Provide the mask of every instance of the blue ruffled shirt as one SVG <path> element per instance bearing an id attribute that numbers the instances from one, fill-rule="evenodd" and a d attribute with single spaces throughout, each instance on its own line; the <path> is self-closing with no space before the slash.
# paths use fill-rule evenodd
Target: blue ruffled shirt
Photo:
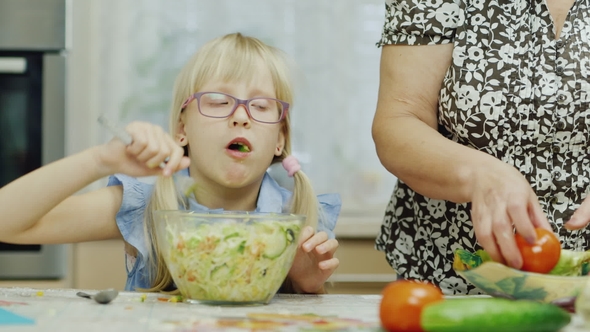
<path id="1" fill-rule="evenodd" d="M 116 216 L 117 225 L 125 241 L 137 249 L 137 257 L 132 257 L 126 254 L 127 280 L 125 290 L 132 291 L 138 288 L 148 288 L 152 285 L 148 277 L 148 267 L 146 267 L 146 258 L 149 251 L 146 245 L 144 230 L 144 214 L 153 188 L 153 184 L 142 182 L 135 178 L 117 173 L 109 178 L 108 186 L 123 185 L 123 197 L 121 206 Z M 267 172 L 261 184 L 255 212 L 272 212 L 279 213 L 283 212 L 283 207 L 288 204 L 292 195 L 290 191 L 280 186 Z M 335 237 L 334 230 L 341 207 L 341 200 L 339 194 L 323 194 L 317 196 L 324 215 L 319 219 L 317 230 L 326 232 L 331 239 Z M 210 209 L 191 199 L 190 204 L 191 210 L 202 212 L 215 211 L 221 211 L 221 209 Z M 179 175 L 188 176 L 188 169 L 178 171 Z"/>

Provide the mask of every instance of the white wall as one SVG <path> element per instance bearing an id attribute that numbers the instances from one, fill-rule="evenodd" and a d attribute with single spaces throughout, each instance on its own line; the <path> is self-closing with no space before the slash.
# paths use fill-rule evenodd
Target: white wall
<path id="1" fill-rule="evenodd" d="M 71 0 L 69 3 L 71 11 L 69 17 L 67 62 L 68 66 L 67 78 L 66 131 L 66 154 L 70 155 L 81 151 L 92 146 L 102 143 L 101 135 L 102 131 L 97 124 L 97 119 L 102 104 L 99 100 L 99 93 L 100 88 L 97 80 L 101 69 L 96 40 L 100 40 L 100 22 L 95 14 L 100 7 L 100 1 L 94 0 Z M 87 188 L 96 188 L 104 184 L 104 179 Z"/>
<path id="2" fill-rule="evenodd" d="M 380 36 L 384 10 L 383 0 L 341 0 L 336 4 L 329 0 L 253 0 L 246 2 L 227 0 L 210 1 L 206 0 L 73 0 L 73 42 L 69 55 L 67 131 L 68 142 L 66 151 L 71 154 L 109 139 L 109 134 L 97 126 L 96 119 L 100 111 L 124 123 L 134 120 L 147 120 L 164 125 L 173 79 L 178 69 L 201 44 L 214 37 L 233 31 L 239 31 L 256 36 L 268 43 L 280 47 L 292 56 L 301 69 L 302 78 L 293 112 L 294 151 L 300 158 L 318 192 L 340 192 L 344 201 L 341 222 L 379 224 L 396 179 L 382 167 L 377 158 L 370 132 L 370 128 L 376 103 L 378 83 L 379 50 L 374 46 Z M 100 180 L 94 187 L 105 185 Z"/>

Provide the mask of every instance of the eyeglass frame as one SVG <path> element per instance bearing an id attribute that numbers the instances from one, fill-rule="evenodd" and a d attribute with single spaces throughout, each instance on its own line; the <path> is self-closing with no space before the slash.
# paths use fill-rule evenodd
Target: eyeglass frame
<path id="1" fill-rule="evenodd" d="M 259 123 L 272 124 L 280 123 L 286 116 L 289 109 L 290 105 L 289 103 L 275 98 L 265 97 L 258 97 L 247 99 L 240 99 L 232 95 L 222 92 L 208 91 L 202 92 L 197 92 L 189 96 L 185 102 L 181 106 L 181 113 L 193 100 L 197 100 L 197 107 L 200 114 L 207 117 L 214 118 L 227 118 L 233 115 L 240 105 L 244 105 L 244 108 L 251 119 Z M 232 98 L 237 101 L 234 105 L 233 109 L 228 115 L 222 116 L 217 116 L 207 115 L 202 112 L 200 108 L 200 98 L 202 95 L 212 93 L 224 95 L 228 97 Z M 273 100 L 281 104 L 283 108 L 278 120 L 273 122 L 265 121 L 261 121 L 254 118 L 250 112 L 249 107 L 250 102 L 258 99 L 262 99 Z"/>

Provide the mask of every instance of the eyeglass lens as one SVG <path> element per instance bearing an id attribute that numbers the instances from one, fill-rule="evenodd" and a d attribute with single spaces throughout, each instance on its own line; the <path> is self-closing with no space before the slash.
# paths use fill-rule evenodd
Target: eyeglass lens
<path id="1" fill-rule="evenodd" d="M 213 117 L 227 117 L 233 112 L 236 107 L 237 101 L 234 97 L 225 94 L 217 93 L 206 93 L 200 96 L 199 107 L 200 111 L 203 115 Z M 266 122 L 278 122 L 283 111 L 283 107 L 281 103 L 273 99 L 267 98 L 256 98 L 249 101 L 248 105 L 248 109 L 252 118 L 257 121 Z"/>

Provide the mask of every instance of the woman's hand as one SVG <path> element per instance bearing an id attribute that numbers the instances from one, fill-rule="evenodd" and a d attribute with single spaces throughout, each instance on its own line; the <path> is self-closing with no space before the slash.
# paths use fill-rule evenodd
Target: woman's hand
<path id="1" fill-rule="evenodd" d="M 181 169 L 188 167 L 190 163 L 188 157 L 183 157 L 183 149 L 159 126 L 144 122 L 133 122 L 124 129 L 132 136 L 132 143 L 126 146 L 119 139 L 114 138 L 108 143 L 97 148 L 96 152 L 97 164 L 102 174 L 109 175 L 116 173 L 122 173 L 131 176 L 137 177 L 159 175 L 169 176 Z M 159 166 L 166 161 L 164 169 Z"/>
<path id="2" fill-rule="evenodd" d="M 590 196 L 587 196 L 579 207 L 572 216 L 569 221 L 564 224 L 565 228 L 569 230 L 578 230 L 587 226 L 590 222 Z"/>
<path id="3" fill-rule="evenodd" d="M 339 265 L 339 260 L 333 256 L 339 245 L 337 239 L 328 239 L 328 235 L 324 232 L 319 232 L 314 234 L 314 229 L 308 226 L 303 229 L 301 234 L 297 251 L 293 264 L 289 272 L 288 277 L 293 284 L 293 287 L 296 293 L 324 293 L 323 285 L 330 276 Z"/>
<path id="4" fill-rule="evenodd" d="M 519 269 L 522 265 L 522 258 L 517 247 L 514 235 L 514 229 L 532 244 L 536 239 L 535 228 L 544 228 L 552 230 L 534 192 L 529 184 L 521 173 L 513 167 L 496 159 L 489 159 L 473 173 L 471 192 L 472 209 L 471 213 L 472 221 L 476 237 L 481 246 L 486 250 L 495 261 L 506 263 L 515 268 Z"/>

